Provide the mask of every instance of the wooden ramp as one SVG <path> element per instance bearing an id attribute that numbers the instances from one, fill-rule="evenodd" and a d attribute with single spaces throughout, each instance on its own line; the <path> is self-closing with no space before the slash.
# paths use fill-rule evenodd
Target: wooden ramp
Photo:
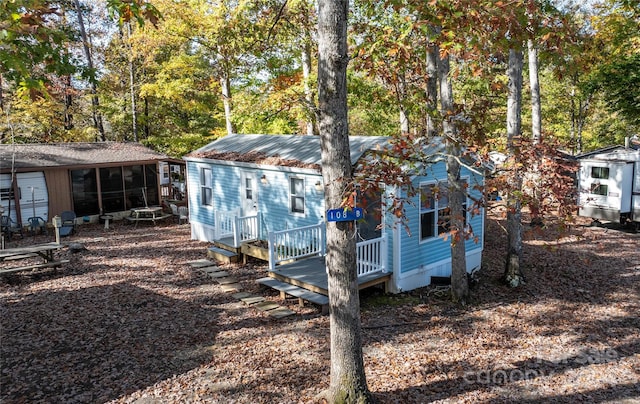
<path id="1" fill-rule="evenodd" d="M 311 291 L 288 283 L 286 283 L 270 277 L 266 277 L 257 280 L 258 283 L 280 291 L 281 298 L 285 299 L 287 295 L 293 296 L 298 298 L 300 307 L 303 307 L 305 300 L 316 304 L 320 306 L 323 314 L 328 314 L 328 305 L 329 301 L 328 296 Z"/>

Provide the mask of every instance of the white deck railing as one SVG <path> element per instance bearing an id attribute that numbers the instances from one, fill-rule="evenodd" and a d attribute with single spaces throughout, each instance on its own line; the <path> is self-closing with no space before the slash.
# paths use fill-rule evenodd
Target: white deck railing
<path id="1" fill-rule="evenodd" d="M 269 233 L 269 269 L 274 272 L 276 265 L 282 262 L 315 255 L 325 255 L 325 249 L 324 222 L 317 225 L 279 231 Z M 381 237 L 357 243 L 356 247 L 357 267 L 357 276 L 360 277 L 371 273 L 387 271 L 387 235 L 382 235 Z"/>
<path id="2" fill-rule="evenodd" d="M 258 240 L 260 236 L 260 230 L 261 216 L 259 212 L 256 215 L 240 217 L 236 217 L 234 225 L 234 246 L 236 247 L 240 246 L 244 242 L 248 242 Z"/>
<path id="3" fill-rule="evenodd" d="M 234 237 L 234 233 L 235 223 L 236 217 L 239 216 L 240 209 L 236 209 L 231 211 L 215 211 L 215 239 L 219 240 L 220 239 L 230 237 Z"/>
<path id="4" fill-rule="evenodd" d="M 319 224 L 280 231 L 270 232 L 268 237 L 269 245 L 269 267 L 271 271 L 275 270 L 276 264 L 286 261 L 316 255 L 325 255 L 325 238 L 324 234 L 325 226 L 324 222 Z"/>
<path id="5" fill-rule="evenodd" d="M 387 266 L 387 237 L 384 233 L 381 237 L 374 239 L 364 241 L 357 243 L 356 249 L 357 265 L 357 273 L 358 277 L 371 273 L 380 272 L 386 272 Z"/>

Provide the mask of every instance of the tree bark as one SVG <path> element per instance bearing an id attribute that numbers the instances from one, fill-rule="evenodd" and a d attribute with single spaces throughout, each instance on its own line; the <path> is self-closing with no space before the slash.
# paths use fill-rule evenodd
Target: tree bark
<path id="1" fill-rule="evenodd" d="M 95 77 L 94 68 L 90 46 L 83 19 L 82 12 L 79 0 L 74 0 L 74 3 L 78 17 L 78 22 L 83 45 L 84 52 L 87 62 L 87 66 L 91 74 L 90 78 L 92 110 L 92 118 L 95 130 L 97 128 L 101 141 L 106 141 L 106 136 L 103 123 L 102 116 L 99 109 L 100 107 L 99 99 L 97 95 L 97 82 Z"/>
<path id="2" fill-rule="evenodd" d="M 504 278 L 507 284 L 514 288 L 524 283 L 524 276 L 521 268 L 522 248 L 522 220 L 521 203 L 519 195 L 522 188 L 522 176 L 515 164 L 507 197 L 507 254 Z M 510 49 L 509 53 L 508 80 L 507 123 L 507 146 L 511 159 L 517 159 L 516 141 L 521 132 L 522 79 L 523 57 L 522 51 Z"/>
<path id="3" fill-rule="evenodd" d="M 131 40 L 132 31 L 131 26 L 130 20 L 127 24 L 127 29 L 129 44 L 129 61 L 128 65 L 129 69 L 129 81 L 130 97 L 132 120 L 132 127 L 133 141 L 137 143 L 139 139 L 138 136 L 137 111 L 136 103 L 135 84 L 135 71 L 133 50 Z"/>
<path id="4" fill-rule="evenodd" d="M 437 131 L 433 116 L 437 110 L 438 69 L 437 63 L 439 50 L 437 45 L 433 43 L 428 45 L 426 57 L 426 70 L 427 74 L 426 93 L 426 126 L 427 136 L 431 138 L 437 135 Z"/>
<path id="5" fill-rule="evenodd" d="M 223 104 L 225 113 L 225 118 L 227 134 L 233 134 L 234 130 L 232 120 L 231 97 L 231 86 L 229 76 L 225 74 L 220 80 L 223 100 Z"/>
<path id="6" fill-rule="evenodd" d="M 527 42 L 528 48 L 529 82 L 530 80 L 531 96 L 532 120 L 532 143 L 535 145 L 541 142 L 542 123 L 541 116 L 541 100 L 538 65 L 538 52 L 533 42 L 530 38 Z"/>
<path id="7" fill-rule="evenodd" d="M 73 120 L 72 105 L 73 107 L 73 98 L 71 94 L 71 75 L 64 76 L 64 129 L 69 130 L 73 129 L 74 125 Z"/>
<path id="8" fill-rule="evenodd" d="M 466 251 L 464 239 L 464 228 L 463 203 L 466 191 L 460 180 L 460 166 L 461 148 L 456 131 L 455 123 L 452 119 L 454 112 L 454 106 L 452 86 L 449 76 L 450 66 L 448 55 L 438 60 L 438 80 L 440 84 L 440 101 L 443 119 L 443 129 L 447 150 L 447 158 L 446 162 L 448 186 L 449 210 L 449 221 L 451 237 L 451 243 L 450 247 L 452 264 L 451 272 L 452 298 L 455 302 L 466 303 L 469 291 L 466 269 Z"/>
<path id="9" fill-rule="evenodd" d="M 403 134 L 409 133 L 410 129 L 410 124 L 405 105 L 407 96 L 407 89 L 406 80 L 404 74 L 399 73 L 398 75 L 399 79 L 398 80 L 397 87 L 399 111 L 399 115 L 400 129 Z"/>
<path id="10" fill-rule="evenodd" d="M 311 40 L 311 34 L 308 28 L 304 26 L 304 33 L 305 37 L 302 52 L 303 89 L 305 98 L 306 107 L 308 111 L 308 120 L 306 123 L 306 134 L 311 136 L 316 134 L 316 120 L 315 118 L 313 94 L 310 84 L 311 71 L 312 67 L 311 56 L 311 51 L 312 47 Z"/>
<path id="11" fill-rule="evenodd" d="M 144 134 L 146 140 L 150 137 L 150 128 L 149 121 L 150 123 L 149 108 L 149 98 L 145 96 L 144 99 Z"/>
<path id="12" fill-rule="evenodd" d="M 330 386 L 325 396 L 330 403 L 362 403 L 371 401 L 371 397 L 367 387 L 363 364 L 359 298 L 356 269 L 356 258 L 354 226 L 349 222 L 329 222 L 327 226 L 326 234 L 327 250 L 326 261 L 328 280 L 330 324 L 331 358 Z M 325 202 L 327 209 L 340 207 L 345 188 L 352 182 L 353 176 L 350 158 L 347 112 L 347 22 L 348 0 L 319 1 L 318 28 L 319 60 L 318 71 L 319 124 L 321 141 L 322 171 L 325 188 Z"/>

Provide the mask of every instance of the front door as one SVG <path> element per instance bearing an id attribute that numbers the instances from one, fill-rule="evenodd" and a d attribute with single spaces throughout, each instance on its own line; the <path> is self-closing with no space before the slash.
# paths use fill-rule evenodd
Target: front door
<path id="1" fill-rule="evenodd" d="M 258 195 L 258 191 L 256 174 L 253 172 L 243 172 L 241 180 L 241 192 L 242 210 L 241 214 L 244 216 L 249 216 L 257 214 Z"/>

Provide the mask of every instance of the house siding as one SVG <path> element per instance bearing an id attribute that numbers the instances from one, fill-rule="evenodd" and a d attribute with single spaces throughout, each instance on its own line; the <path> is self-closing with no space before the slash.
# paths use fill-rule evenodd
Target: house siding
<path id="1" fill-rule="evenodd" d="M 450 245 L 450 240 L 443 237 L 436 237 L 424 241 L 420 241 L 420 218 L 419 209 L 420 203 L 419 196 L 415 196 L 410 203 L 405 204 L 406 228 L 401 228 L 393 233 L 399 238 L 397 245 L 401 246 L 399 251 L 395 251 L 399 255 L 396 259 L 394 271 L 398 278 L 413 276 L 412 272 L 423 273 L 423 281 L 425 285 L 430 283 L 430 276 L 450 276 L 450 262 L 451 258 Z M 472 239 L 465 242 L 467 253 L 469 255 L 482 250 L 484 236 L 483 231 L 484 219 L 482 211 L 479 215 L 469 216 L 469 223 L 475 231 L 478 238 L 477 242 Z M 414 187 L 418 187 L 422 184 L 446 180 L 446 167 L 444 162 L 439 162 L 428 168 L 425 176 L 416 177 L 413 182 Z M 482 177 L 463 167 L 461 176 L 468 178 L 470 193 L 475 199 L 482 196 L 480 190 L 474 189 L 474 185 L 483 185 Z M 472 269 L 477 260 L 473 258 L 468 263 L 468 269 Z M 390 254 L 390 264 L 393 259 Z"/>
<path id="2" fill-rule="evenodd" d="M 270 232 L 315 225 L 325 220 L 325 211 L 338 206 L 324 206 L 324 192 L 316 189 L 315 184 L 323 180 L 316 168 L 305 167 L 275 166 L 251 162 L 206 159 L 206 154 L 187 156 L 187 175 L 191 215 L 192 237 L 204 241 L 213 241 L 215 236 L 215 211 L 233 211 L 242 207 L 247 200 L 242 195 L 244 173 L 251 173 L 255 178 L 255 210 L 261 213 L 262 239 Z M 383 218 L 384 226 L 383 233 L 387 235 L 388 260 L 386 270 L 393 273 L 390 288 L 392 292 L 414 289 L 431 284 L 431 276 L 451 276 L 450 240 L 442 236 L 420 241 L 420 198 L 417 194 L 405 206 L 405 223 L 396 223 L 395 215 L 385 214 Z M 477 215 L 468 215 L 468 223 L 476 231 L 474 239 L 465 241 L 468 271 L 480 266 L 484 240 L 484 211 Z M 438 162 L 427 167 L 412 180 L 416 188 L 423 184 L 446 181 L 446 166 L 444 162 Z M 291 212 L 289 186 L 291 177 L 304 179 L 304 213 Z M 210 168 L 212 172 L 212 205 L 203 207 L 200 182 L 201 168 Z M 469 192 L 474 199 L 481 199 L 482 195 L 475 187 L 484 184 L 482 175 L 463 166 L 461 175 L 468 180 Z M 227 144 L 211 144 L 210 149 L 236 153 L 234 139 L 230 138 Z M 387 195 L 394 194 L 401 197 L 407 193 L 389 187 L 386 191 Z M 290 157 L 295 157 L 293 151 L 288 150 Z M 468 199 L 468 208 L 473 202 Z M 249 147 L 242 142 L 241 147 Z"/>
<path id="3" fill-rule="evenodd" d="M 257 192 L 257 210 L 262 213 L 262 224 L 264 236 L 271 231 L 276 231 L 316 224 L 324 218 L 324 193 L 315 189 L 316 182 L 321 181 L 321 176 L 293 170 L 282 170 L 261 166 L 235 166 L 227 164 L 218 164 L 214 162 L 197 162 L 187 161 L 187 178 L 189 191 L 190 218 L 191 222 L 206 227 L 215 227 L 215 211 L 231 211 L 241 206 L 242 202 L 241 198 L 243 173 L 252 173 L 257 180 L 255 192 Z M 304 191 L 305 209 L 304 213 L 294 213 L 290 211 L 289 192 L 289 180 L 292 177 L 304 179 Z M 202 205 L 201 172 L 203 168 L 211 168 L 213 180 L 212 189 L 212 205 L 208 206 Z M 195 238 L 213 242 L 213 233 L 203 230 L 191 235 Z M 259 179 L 264 175 L 266 179 L 266 184 Z"/>

